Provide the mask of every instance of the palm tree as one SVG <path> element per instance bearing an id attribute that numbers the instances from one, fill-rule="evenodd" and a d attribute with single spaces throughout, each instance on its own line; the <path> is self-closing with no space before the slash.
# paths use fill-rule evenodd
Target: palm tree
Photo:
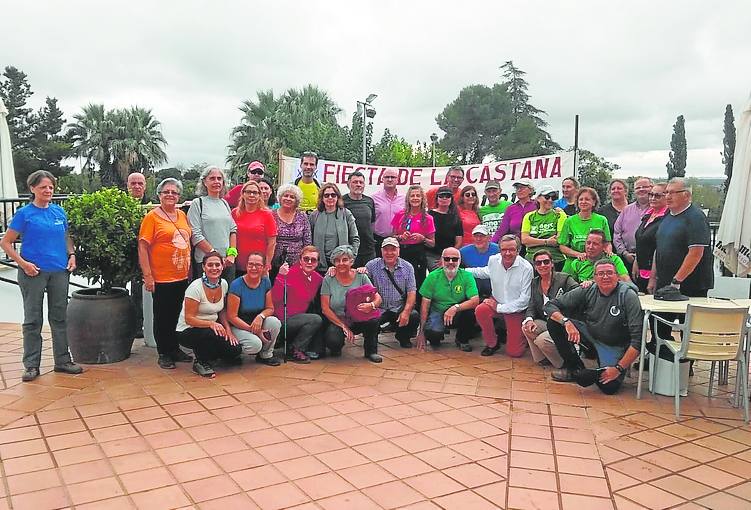
<path id="1" fill-rule="evenodd" d="M 74 122 L 68 124 L 67 136 L 72 145 L 73 152 L 77 157 L 85 159 L 83 170 L 92 178 L 95 166 L 99 167 L 102 183 L 106 185 L 111 185 L 114 178 L 112 174 L 112 160 L 111 141 L 114 128 L 112 120 L 101 104 L 89 104 L 83 108 L 81 113 L 74 115 Z"/>

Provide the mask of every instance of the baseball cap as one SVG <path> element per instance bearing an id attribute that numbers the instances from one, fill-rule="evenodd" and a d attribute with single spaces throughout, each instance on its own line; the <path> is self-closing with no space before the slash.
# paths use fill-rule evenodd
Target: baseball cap
<path id="1" fill-rule="evenodd" d="M 473 228 L 472 233 L 472 234 L 476 234 L 489 235 L 487 228 L 484 224 L 479 224 Z"/>
<path id="2" fill-rule="evenodd" d="M 399 243 L 397 239 L 393 237 L 388 237 L 383 240 L 382 244 L 382 248 L 387 246 L 400 247 Z"/>
<path id="3" fill-rule="evenodd" d="M 523 179 L 519 179 L 513 183 L 514 188 L 515 187 L 522 186 L 526 186 L 534 190 L 534 186 L 531 180 L 527 178 L 521 178 Z"/>
<path id="4" fill-rule="evenodd" d="M 501 189 L 500 182 L 497 180 L 489 180 L 486 184 L 484 189 L 486 190 L 491 189 Z"/>
<path id="5" fill-rule="evenodd" d="M 255 160 L 250 163 L 247 168 L 247 171 L 251 171 L 257 169 L 263 170 L 265 173 L 265 165 L 259 161 Z"/>
<path id="6" fill-rule="evenodd" d="M 554 193 L 558 193 L 557 189 L 550 185 L 542 185 L 537 191 L 537 196 L 543 196 Z"/>

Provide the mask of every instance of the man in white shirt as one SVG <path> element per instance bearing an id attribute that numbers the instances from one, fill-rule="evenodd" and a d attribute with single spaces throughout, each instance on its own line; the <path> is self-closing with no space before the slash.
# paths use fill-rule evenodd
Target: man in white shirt
<path id="1" fill-rule="evenodd" d="M 507 339 L 506 352 L 510 357 L 520 357 L 524 354 L 527 343 L 522 331 L 522 322 L 530 297 L 533 269 L 530 263 L 519 255 L 520 241 L 514 234 L 507 234 L 500 239 L 500 254 L 491 256 L 486 267 L 466 269 L 476 278 L 489 278 L 491 282 L 492 295 L 475 308 L 475 317 L 481 328 L 486 347 L 481 353 L 482 356 L 490 356 L 499 350 L 500 346 L 493 319 L 497 317 L 502 318 Z"/>

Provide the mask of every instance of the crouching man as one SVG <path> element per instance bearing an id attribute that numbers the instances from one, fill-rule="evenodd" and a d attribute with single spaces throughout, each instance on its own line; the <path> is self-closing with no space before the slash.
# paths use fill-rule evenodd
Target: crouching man
<path id="1" fill-rule="evenodd" d="M 545 306 L 545 311 L 548 316 L 548 330 L 563 361 L 563 368 L 553 371 L 552 379 L 562 382 L 576 382 L 583 387 L 596 383 L 604 394 L 616 393 L 622 384 L 628 369 L 638 356 L 641 341 L 643 314 L 635 287 L 631 284 L 619 281 L 615 265 L 612 260 L 604 259 L 594 263 L 594 285 L 576 288 L 548 302 Z M 598 369 L 586 369 L 575 347 L 578 343 L 582 350 L 593 350 L 597 355 Z"/>

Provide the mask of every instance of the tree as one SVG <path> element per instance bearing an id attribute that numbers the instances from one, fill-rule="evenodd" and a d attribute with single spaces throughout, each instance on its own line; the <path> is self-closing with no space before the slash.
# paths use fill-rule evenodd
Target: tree
<path id="1" fill-rule="evenodd" d="M 505 84 L 512 106 L 512 113 L 516 124 L 526 117 L 531 118 L 538 127 L 544 127 L 548 124 L 540 117 L 547 113 L 529 104 L 530 97 L 527 93 L 528 88 L 528 84 L 524 78 L 525 72 L 514 66 L 513 61 L 507 61 L 499 68 L 503 70 L 502 74 L 506 79 Z"/>
<path id="2" fill-rule="evenodd" d="M 736 143 L 736 129 L 734 123 L 734 118 L 732 105 L 728 104 L 725 111 L 723 133 L 724 133 L 723 142 L 722 164 L 724 165 L 726 178 L 723 188 L 724 192 L 727 193 L 732 177 L 734 154 Z"/>
<path id="3" fill-rule="evenodd" d="M 607 161 L 603 158 L 585 149 L 579 149 L 578 154 L 577 176 L 581 186 L 586 186 L 594 188 L 598 193 L 602 202 L 607 196 L 609 183 L 613 176 L 613 172 L 617 171 L 621 166 Z"/>
<path id="4" fill-rule="evenodd" d="M 672 136 L 670 145 L 671 149 L 669 155 L 669 161 L 666 166 L 667 168 L 668 180 L 677 177 L 684 177 L 685 173 L 687 156 L 687 147 L 685 131 L 685 121 L 683 115 L 679 115 L 673 127 L 674 131 Z"/>
<path id="5" fill-rule="evenodd" d="M 408 167 L 427 167 L 432 166 L 432 149 L 429 144 L 417 142 L 414 146 L 402 138 L 392 135 L 390 131 L 386 129 L 380 141 L 373 148 L 373 159 L 376 164 L 385 166 Z M 455 159 L 438 145 L 435 146 L 436 166 L 449 166 L 456 163 Z"/>
<path id="6" fill-rule="evenodd" d="M 26 107 L 26 102 L 33 94 L 25 73 L 12 66 L 6 66 L 3 75 L 4 80 L 0 81 L 0 94 L 8 111 L 8 116 L 7 120 L 12 144 L 25 148 L 30 134 L 31 109 Z"/>

